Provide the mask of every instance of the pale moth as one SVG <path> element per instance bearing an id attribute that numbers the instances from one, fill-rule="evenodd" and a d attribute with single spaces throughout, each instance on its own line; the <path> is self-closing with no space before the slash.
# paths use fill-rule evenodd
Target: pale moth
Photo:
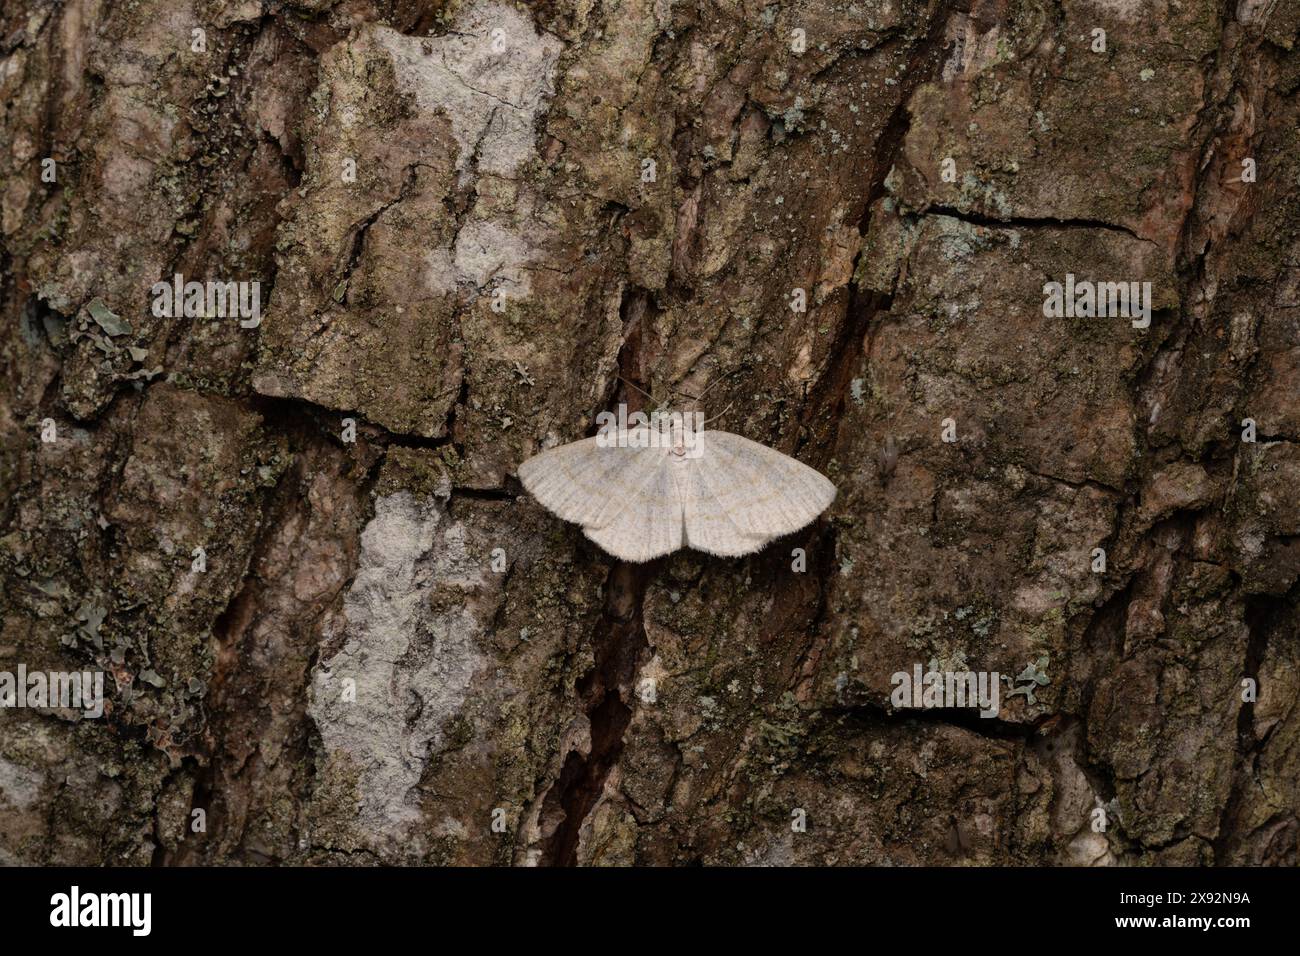
<path id="1" fill-rule="evenodd" d="M 675 414 L 622 430 L 616 442 L 604 427 L 601 434 L 545 451 L 525 461 L 517 471 L 523 486 L 538 502 L 561 519 L 581 525 L 585 536 L 614 557 L 631 562 L 645 562 L 687 546 L 717 556 L 738 556 L 757 552 L 771 541 L 809 525 L 831 504 L 837 492 L 833 484 L 816 470 L 784 454 L 736 434 L 691 425 L 689 416 Z"/>

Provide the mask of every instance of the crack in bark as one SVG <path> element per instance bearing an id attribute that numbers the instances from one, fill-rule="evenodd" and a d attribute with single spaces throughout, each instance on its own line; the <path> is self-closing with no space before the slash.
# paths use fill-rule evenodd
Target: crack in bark
<path id="1" fill-rule="evenodd" d="M 418 175 L 417 170 L 421 168 L 432 169 L 427 163 L 416 161 L 407 165 L 403 171 L 403 182 L 399 188 L 398 195 L 384 203 L 364 219 L 353 226 L 353 233 L 347 261 L 341 273 L 340 282 L 349 282 L 364 249 L 366 235 L 371 227 L 383 213 L 406 200 L 415 184 Z M 313 338 L 323 330 L 323 326 L 313 333 Z"/>
<path id="2" fill-rule="evenodd" d="M 1003 741 L 1033 742 L 1038 739 L 1052 717 L 1048 715 L 1023 724 L 996 717 L 986 719 L 970 708 L 918 708 L 896 711 L 874 702 L 862 702 L 849 705 L 822 708 L 822 712 L 829 716 L 841 716 L 876 725 L 905 726 L 911 724 L 938 724 L 962 730 L 982 737 Z"/>
<path id="3" fill-rule="evenodd" d="M 1255 701 L 1243 701 L 1238 712 L 1237 729 L 1238 752 L 1233 768 L 1233 778 L 1228 798 L 1220 816 L 1217 836 L 1213 842 L 1213 857 L 1215 865 L 1228 865 L 1240 862 L 1236 857 L 1246 840 L 1255 830 L 1243 832 L 1240 819 L 1248 789 L 1258 785 L 1258 758 L 1270 734 L 1260 737 L 1256 734 L 1254 718 Z M 1256 683 L 1256 699 L 1262 691 L 1261 670 L 1272 632 L 1285 624 L 1287 617 L 1294 617 L 1294 598 L 1300 591 L 1300 586 L 1295 586 L 1287 596 L 1260 595 L 1247 602 L 1245 622 L 1249 632 L 1243 665 L 1243 677 L 1253 678 Z"/>
<path id="4" fill-rule="evenodd" d="M 642 615 L 644 594 L 657 564 L 639 566 L 620 561 L 611 568 L 606 584 L 606 606 L 593 638 L 594 667 L 575 683 L 575 691 L 590 724 L 590 749 L 586 755 L 572 749 L 566 757 L 559 777 L 545 799 L 542 818 L 559 811 L 563 815 L 542 856 L 547 865 L 576 866 L 581 828 L 603 794 L 608 776 L 623 754 L 626 730 L 632 719 L 632 687 L 642 651 L 648 646 Z"/>
<path id="5" fill-rule="evenodd" d="M 304 499 L 300 493 L 301 481 L 310 480 L 311 473 L 304 470 L 305 454 L 312 448 L 339 443 L 309 418 L 295 413 L 296 406 L 317 407 L 297 399 L 273 399 L 254 395 L 251 403 L 263 419 L 263 428 L 290 439 L 290 453 L 294 460 L 274 487 L 265 491 L 259 511 L 260 523 L 240 586 L 212 624 L 213 670 L 204 702 L 206 713 L 203 751 L 186 757 L 194 761 L 194 785 L 189 808 L 206 812 L 206 830 L 199 836 L 188 831 L 172 852 L 155 848 L 154 866 L 188 865 L 202 860 L 227 837 L 230 805 L 250 798 L 237 784 L 258 758 L 260 740 L 244 760 L 231 760 L 224 746 L 232 737 L 220 730 L 224 722 L 244 712 L 246 687 L 238 681 L 227 688 L 227 675 L 249 656 L 243 643 L 266 609 L 260 604 L 267 586 L 257 570 L 272 547 L 276 535 L 298 518 Z M 306 711 L 306 691 L 321 648 L 314 642 L 300 676 L 304 682 L 301 700 L 303 707 L 296 729 L 283 740 L 284 751 L 310 755 L 313 721 Z M 314 619 L 304 623 L 304 632 L 318 637 L 319 623 L 331 603 L 351 587 L 356 568 L 352 567 L 329 601 L 324 601 Z M 355 488 L 356 501 L 369 502 L 384 457 L 381 453 Z M 245 812 L 234 814 L 242 825 L 237 844 L 242 851 L 249 821 Z M 310 776 L 300 784 L 309 793 L 313 785 Z M 315 761 L 305 761 L 310 771 L 315 771 Z"/>
<path id="6" fill-rule="evenodd" d="M 1154 240 L 1145 238 L 1126 226 L 1102 220 L 1085 218 L 1029 217 L 994 217 L 961 210 L 950 206 L 930 204 L 918 214 L 922 216 L 940 216 L 954 219 L 982 228 L 1017 229 L 1102 230 L 1117 233 L 1147 243 L 1154 244 Z"/>
<path id="7" fill-rule="evenodd" d="M 887 314 L 892 306 L 892 296 L 873 291 L 864 293 L 854 280 L 849 286 L 849 299 L 844 320 L 831 350 L 828 368 L 818 381 L 812 399 L 805 407 L 795 454 L 811 441 L 817 417 L 825 418 L 811 463 L 822 464 L 833 454 L 854 366 L 860 358 L 877 316 Z M 885 181 L 901 150 L 911 124 L 910 101 L 915 90 L 941 67 L 948 21 L 956 5 L 954 0 L 939 0 L 930 16 L 929 31 L 920 39 L 908 60 L 904 81 L 895 107 L 884 127 L 867 162 L 868 187 L 858 228 L 860 238 L 868 235 L 875 208 L 886 192 Z M 856 277 L 865 249 L 865 243 L 854 259 L 853 273 Z"/>
<path id="8" fill-rule="evenodd" d="M 594 666 L 575 683 L 575 693 L 589 723 L 590 750 L 585 755 L 574 749 L 566 755 L 559 776 L 544 799 L 540 820 L 561 817 L 543 852 L 542 861 L 549 865 L 576 866 L 582 825 L 599 801 L 609 775 L 621 757 L 625 744 L 625 733 L 632 717 L 633 683 L 642 652 L 648 645 L 643 618 L 643 601 L 649 583 L 662 561 L 641 565 L 618 561 L 611 567 L 605 586 L 605 607 L 592 638 Z M 624 342 L 617 361 L 621 376 L 615 380 L 615 393 L 634 410 L 640 409 L 643 400 L 637 388 L 649 394 L 651 383 L 645 379 L 642 349 L 643 318 L 650 307 L 649 294 L 643 289 L 626 289 L 620 311 L 624 321 Z"/>

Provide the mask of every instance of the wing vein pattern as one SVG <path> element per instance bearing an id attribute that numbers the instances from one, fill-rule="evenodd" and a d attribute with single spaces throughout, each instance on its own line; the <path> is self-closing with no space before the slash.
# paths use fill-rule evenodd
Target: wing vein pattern
<path id="1" fill-rule="evenodd" d="M 602 447 L 595 437 L 550 449 L 521 464 L 518 473 L 523 484 L 539 503 L 562 519 L 581 525 L 587 537 L 607 552 L 625 561 L 644 562 L 687 546 L 718 556 L 737 556 L 756 552 L 772 540 L 807 527 L 833 502 L 835 486 L 814 469 L 769 447 L 725 431 L 701 432 L 702 455 L 682 458 L 665 447 Z"/>

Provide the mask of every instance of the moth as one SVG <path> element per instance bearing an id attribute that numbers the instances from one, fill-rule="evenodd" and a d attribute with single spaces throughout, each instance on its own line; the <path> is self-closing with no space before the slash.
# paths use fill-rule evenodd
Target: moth
<path id="1" fill-rule="evenodd" d="M 526 490 L 544 507 L 562 519 L 582 526 L 585 536 L 614 557 L 631 562 L 645 562 L 687 547 L 718 556 L 731 557 L 755 553 L 774 540 L 808 526 L 834 501 L 836 486 L 813 468 L 771 448 L 729 432 L 692 427 L 688 419 L 676 414 L 617 432 L 618 440 L 605 433 L 544 451 L 519 465 L 518 475 Z"/>

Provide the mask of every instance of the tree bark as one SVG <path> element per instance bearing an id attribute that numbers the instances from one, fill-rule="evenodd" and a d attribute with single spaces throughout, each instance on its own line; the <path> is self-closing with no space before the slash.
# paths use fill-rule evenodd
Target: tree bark
<path id="1" fill-rule="evenodd" d="M 62 864 L 1296 864 L 1300 831 L 1300 494 L 1300 6 L 1281 0 L 891 0 L 760 2 L 417 0 L 14 0 L 0 16 L 0 671 L 104 671 L 105 714 L 16 706 L 0 714 L 0 862 Z M 591 434 L 598 411 L 703 391 L 716 424 L 806 461 L 836 482 L 839 497 L 822 520 L 744 560 L 685 551 L 641 566 L 617 562 L 527 497 L 513 473 L 532 453 Z M 1047 315 L 1045 285 L 1069 281 L 1150 283 L 1149 327 L 1136 316 Z M 993 672 L 997 712 L 899 705 L 896 673 Z M 211 317 L 158 308 L 159 288 L 180 281 L 258 284 L 260 313 Z"/>

